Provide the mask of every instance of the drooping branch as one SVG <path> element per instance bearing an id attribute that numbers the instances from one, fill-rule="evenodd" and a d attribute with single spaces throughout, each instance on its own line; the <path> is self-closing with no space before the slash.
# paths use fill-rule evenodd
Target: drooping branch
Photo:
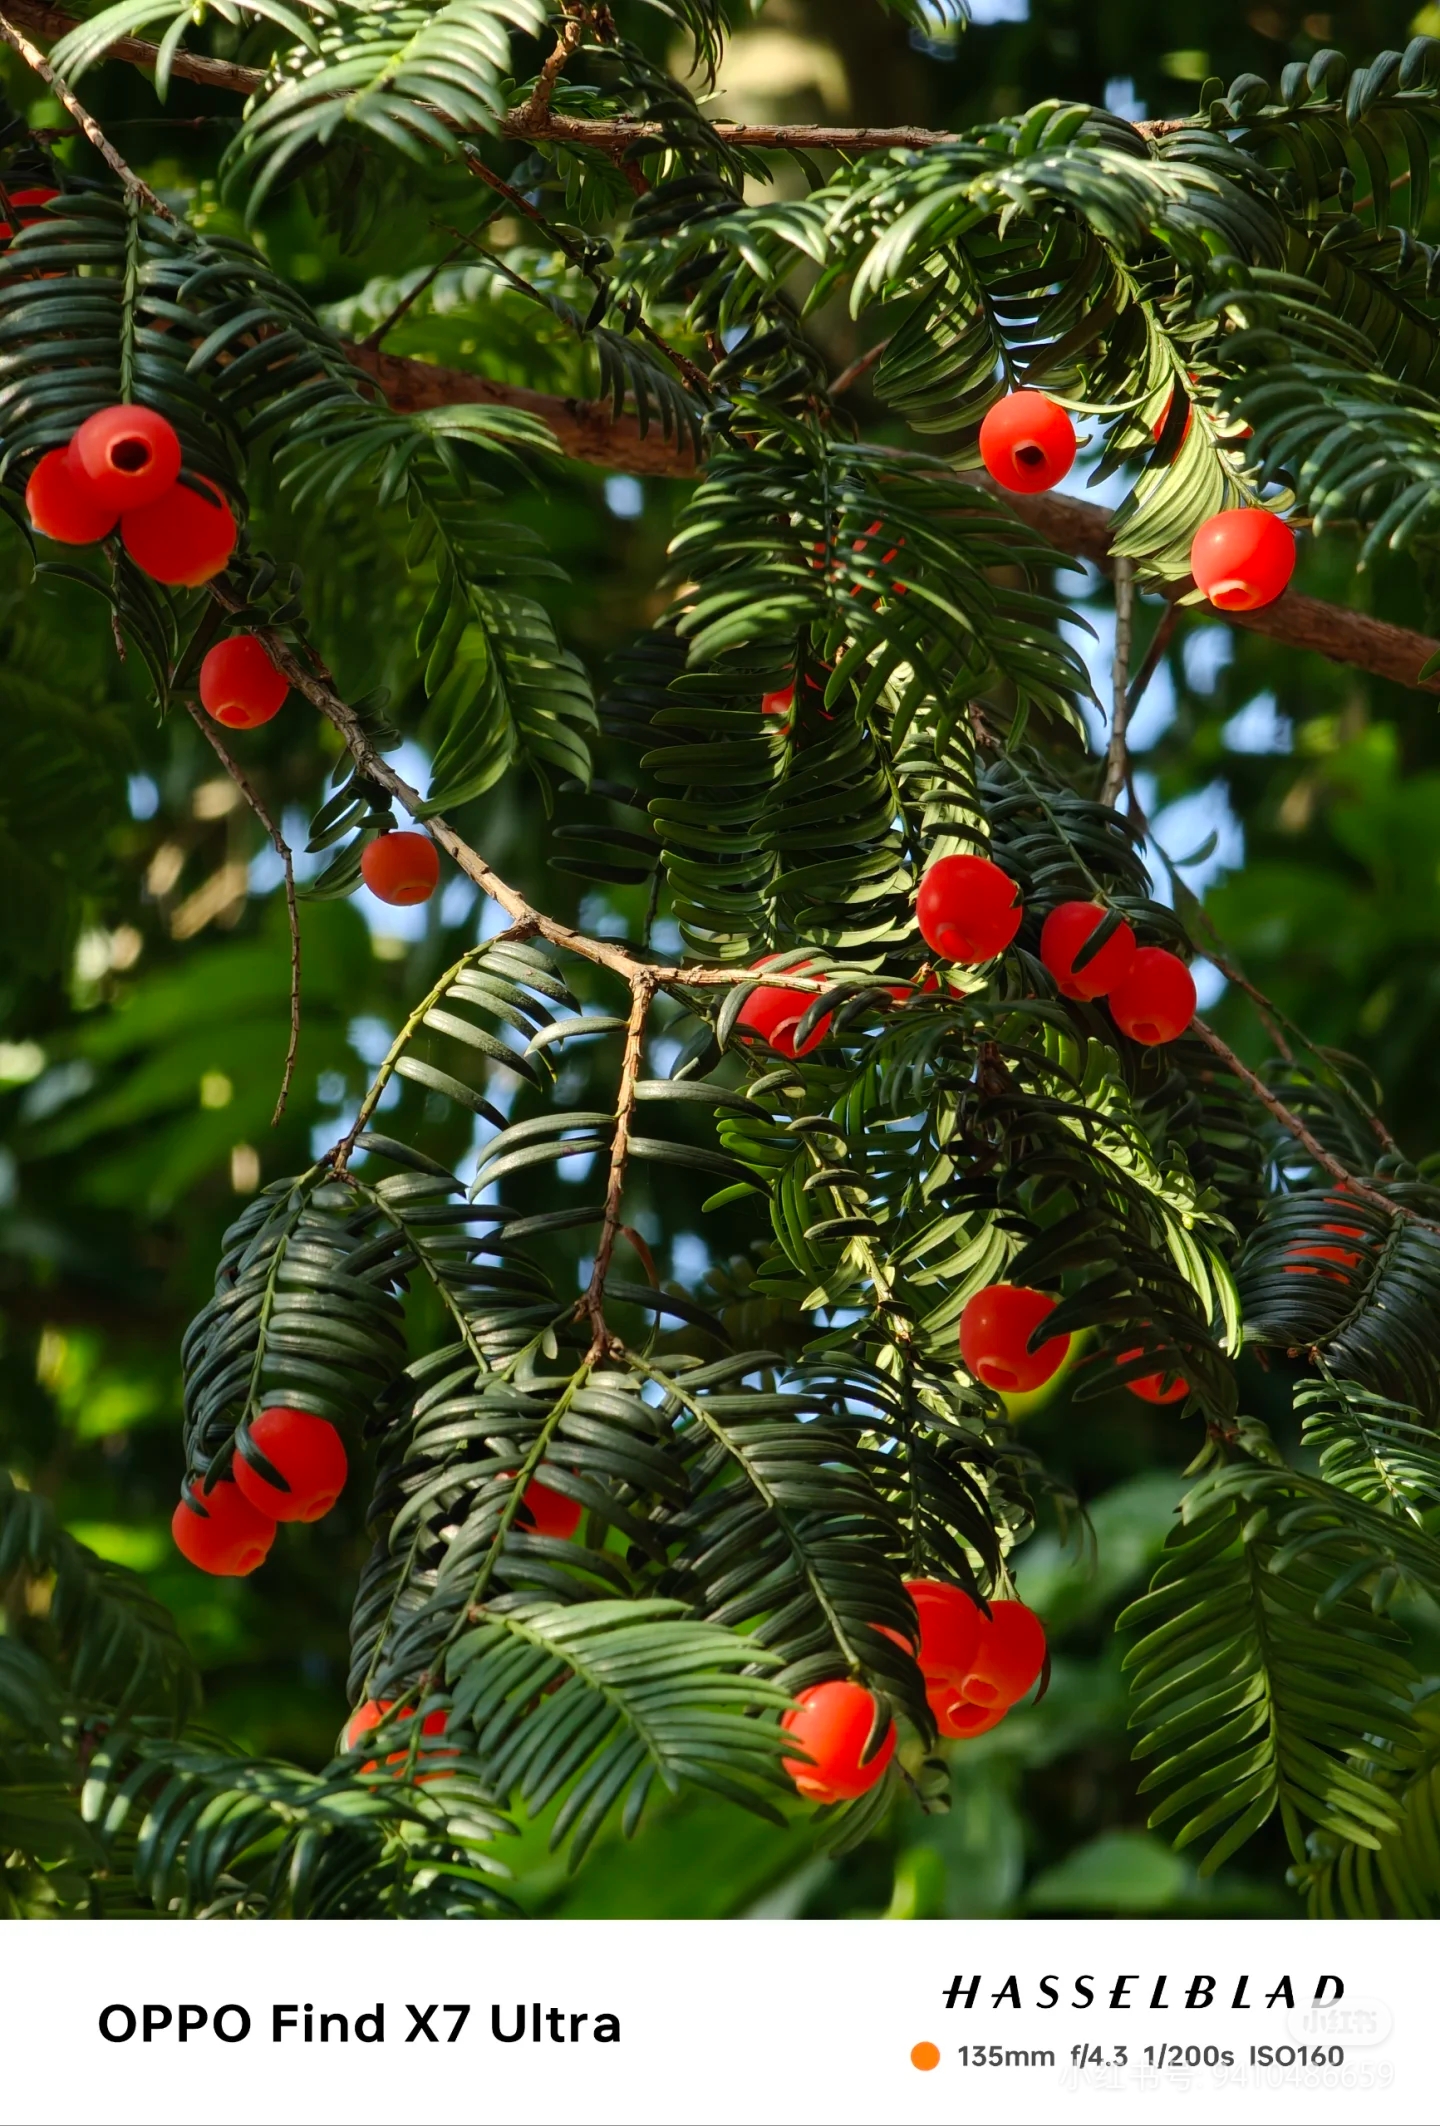
<path id="1" fill-rule="evenodd" d="M 14 50 L 30 70 L 49 88 L 125 188 L 142 200 L 150 210 L 168 220 L 175 219 L 170 211 L 147 184 L 135 174 L 106 138 L 100 127 L 51 67 L 46 58 L 14 25 L 4 14 L 0 14 L 0 38 Z"/>
<path id="2" fill-rule="evenodd" d="M 580 1307 L 591 1323 L 592 1341 L 586 1363 L 597 1363 L 613 1352 L 615 1342 L 604 1317 L 604 1285 L 622 1225 L 621 1213 L 637 1087 L 641 1072 L 645 1028 L 656 985 L 656 975 L 646 968 L 631 976 L 631 1000 L 618 1089 L 603 1221 L 592 1271 Z"/>

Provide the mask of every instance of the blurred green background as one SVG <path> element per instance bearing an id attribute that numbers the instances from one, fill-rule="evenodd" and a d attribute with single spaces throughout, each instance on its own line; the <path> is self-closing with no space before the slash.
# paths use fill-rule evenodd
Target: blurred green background
<path id="1" fill-rule="evenodd" d="M 281 1530 L 269 1567 L 252 1582 L 207 1581 L 177 1558 L 167 1536 L 180 1471 L 177 1339 L 208 1290 L 222 1231 L 246 1196 L 336 1139 L 406 1006 L 495 914 L 455 875 L 424 911 L 389 911 L 368 899 L 307 907 L 300 1066 L 284 1124 L 268 1124 L 285 1046 L 287 957 L 278 864 L 187 716 L 157 722 L 140 669 L 119 663 L 101 607 L 75 584 L 33 580 L 22 540 L 0 537 L 0 1249 L 0 1453 L 20 1481 L 53 1496 L 69 1528 L 103 1554 L 140 1570 L 177 1614 L 207 1676 L 206 1720 L 250 1749 L 323 1762 L 343 1721 L 347 1602 L 364 1549 L 362 1479 L 321 1527 Z M 951 1812 L 901 1811 L 882 1835 L 838 1861 L 819 1853 L 802 1812 L 783 1834 L 706 1802 L 657 1810 L 634 1845 L 602 1840 L 575 1877 L 547 1858 L 541 1825 L 506 1850 L 525 1909 L 557 1915 L 722 1916 L 1281 1913 L 1296 1910 L 1279 1837 L 1262 1837 L 1213 1885 L 1144 1828 L 1112 1621 L 1148 1576 L 1198 1442 L 1173 1416 L 1125 1396 L 1072 1408 L 1063 1389 L 1025 1417 L 1026 1435 L 1089 1507 L 1093 1541 L 1041 1535 L 1020 1558 L 1019 1590 L 1046 1617 L 1056 1658 L 1050 1695 L 974 1743 L 954 1747 Z M 1383 1088 L 1388 1120 L 1413 1158 L 1440 1150 L 1435 1053 L 1440 1003 L 1440 732 L 1436 703 L 1189 615 L 1135 725 L 1140 801 L 1229 958 L 1320 1040 L 1362 1056 Z M 1326 10 L 1194 0 L 1181 21 L 1139 0 L 976 0 L 964 35 L 941 3 L 926 37 L 905 31 L 866 0 L 772 0 L 727 57 L 718 106 L 727 116 L 959 125 L 1054 95 L 1094 100 L 1131 116 L 1185 113 L 1205 76 L 1267 75 L 1331 42 L 1357 60 L 1440 24 L 1440 10 L 1364 0 Z M 514 481 L 504 509 L 542 532 L 568 576 L 544 591 L 567 641 L 594 670 L 662 607 L 656 583 L 679 488 L 562 464 Z M 401 526 L 365 505 L 296 520 L 258 494 L 259 540 L 302 564 L 320 641 L 345 688 L 391 687 L 412 779 L 423 781 L 425 735 L 412 642 L 422 591 L 403 587 Z M 442 175 L 407 184 L 346 254 L 295 194 L 276 201 L 261 236 L 276 262 L 357 338 L 395 299 L 396 276 L 442 253 L 466 182 Z M 478 273 L 451 270 L 387 344 L 552 389 L 594 390 L 575 353 L 533 308 Z M 511 778 L 456 823 L 532 899 L 595 930 L 636 918 L 635 893 L 587 879 L 575 793 L 558 792 L 551 822 L 532 784 Z M 212 177 L 235 107 L 180 83 L 161 121 L 146 81 L 117 65 L 90 79 L 87 100 L 152 183 L 198 190 L 201 214 L 226 220 Z M 750 1262 L 736 1211 L 702 1214 L 699 1180 L 653 1167 L 636 1179 L 633 1217 L 665 1278 L 741 1306 Z M 1432 551 L 1355 576 L 1353 551 L 1338 537 L 1302 552 L 1301 588 L 1440 632 Z M 296 702 L 237 747 L 296 845 L 334 754 L 328 735 Z M 1262 1052 L 1251 1009 L 1209 969 L 1202 994 L 1218 1026 L 1247 1055 Z M 565 1066 L 565 1103 L 606 1105 L 613 1058 L 604 1044 Z M 397 1091 L 440 1155 L 464 1165 L 468 1145 L 413 1085 Z M 7 56 L 0 80 L 33 127 L 60 127 L 64 115 Z M 1065 578 L 1100 637 L 1087 653 L 1105 691 L 1109 613 L 1098 581 Z M 580 1159 L 535 1185 L 537 1208 L 594 1193 Z M 815 328 L 837 370 L 857 351 L 847 319 L 825 314 Z M 1283 1382 L 1251 1369 L 1250 1406 L 1283 1425 Z M 664 22 L 631 9 L 657 51 L 667 49 Z M 872 406 L 869 431 L 900 441 Z M 241 50 L 219 25 L 211 49 Z"/>

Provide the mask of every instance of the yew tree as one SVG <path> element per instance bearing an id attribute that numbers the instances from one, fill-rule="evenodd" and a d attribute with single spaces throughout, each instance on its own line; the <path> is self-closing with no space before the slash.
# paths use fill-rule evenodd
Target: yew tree
<path id="1" fill-rule="evenodd" d="M 213 0 L 125 0 L 78 21 L 31 0 L 0 11 L 0 37 L 52 91 L 90 160 L 13 120 L 0 143 L 0 503 L 33 551 L 33 596 L 83 590 L 98 653 L 142 670 L 160 716 L 193 719 L 284 865 L 293 993 L 279 1104 L 307 1047 L 306 926 L 362 886 L 415 903 L 459 875 L 502 914 L 419 991 L 339 1138 L 247 1198 L 186 1337 L 176 1539 L 207 1570 L 262 1574 L 275 1522 L 323 1514 L 343 1480 L 367 1488 L 370 1553 L 353 1594 L 348 1718 L 323 1769 L 247 1755 L 195 1725 L 190 1660 L 143 1586 L 60 1531 L 38 1494 L 0 1498 L 3 1561 L 52 1578 L 45 1633 L 0 1638 L 5 1746 L 97 1908 L 303 1917 L 503 1912 L 503 1834 L 542 1813 L 571 1855 L 686 1784 L 784 1821 L 807 1795 L 837 1847 L 867 1838 L 903 1793 L 942 1806 L 951 1758 L 1045 1675 L 1024 1573 L 1037 1522 L 1085 1516 L 1023 1431 L 1020 1395 L 1064 1376 L 1076 1425 L 1106 1396 L 1148 1400 L 1184 1444 L 1191 1482 L 1151 1587 L 1120 1619 L 1150 1820 L 1211 1872 L 1276 1822 L 1310 1909 L 1419 1914 L 1439 1904 L 1440 1733 L 1397 1610 L 1440 1593 L 1440 1189 L 1391 1137 L 1367 1073 L 1278 1012 L 1237 966 L 1181 877 L 1152 878 L 1126 729 L 1189 608 L 1433 693 L 1429 640 L 1284 588 L 1297 547 L 1340 540 L 1360 564 L 1434 541 L 1440 509 L 1440 257 L 1421 235 L 1440 132 L 1440 41 L 1203 85 L 1192 117 L 1144 123 L 1060 99 L 959 132 L 721 123 L 705 101 L 727 39 L 764 0 Z M 545 495 L 566 455 L 683 493 L 648 624 L 602 672 L 562 645 L 546 602 Z M 294 201 L 354 247 L 425 184 L 444 246 L 342 335 L 266 236 Z M 179 81 L 230 99 L 212 182 L 140 176 L 85 102 L 102 62 L 156 108 Z M 555 878 L 606 887 L 627 920 L 590 925 L 514 882 L 466 821 L 487 792 L 537 791 Z M 644 1172 L 693 1176 L 739 1246 L 693 1287 L 662 1277 L 630 1204 Z M 393 353 L 409 313 L 475 277 L 505 308 L 494 371 Z M 273 718 L 314 720 L 324 739 L 302 868 L 246 751 Z M 404 643 L 421 683 L 402 703 L 340 685 L 346 600 Z M 1066 598 L 1079 559 L 1114 582 L 1113 682 L 1097 702 Z M 1197 954 L 1251 1001 L 1265 1060 L 1246 1061 L 1194 1008 Z M 1079 448 L 1081 470 L 1124 490 L 1113 513 L 1056 489 Z M 163 435 L 180 449 L 157 496 L 124 487 Z M 814 321 L 853 326 L 857 356 L 833 374 Z M 275 528 L 324 520 L 337 534 L 287 555 Z M 430 760 L 423 791 L 396 764 L 417 733 Z M 554 1172 L 580 1160 L 596 1180 L 557 1203 Z M 866 0 L 923 32 L 925 0 Z M 506 515 L 520 468 L 541 504 Z M 449 1163 L 419 1139 L 451 1117 Z"/>

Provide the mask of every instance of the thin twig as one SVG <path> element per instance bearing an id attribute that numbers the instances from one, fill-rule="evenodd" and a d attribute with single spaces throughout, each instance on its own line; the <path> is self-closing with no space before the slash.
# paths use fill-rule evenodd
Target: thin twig
<path id="1" fill-rule="evenodd" d="M 0 13 L 0 37 L 14 49 L 24 62 L 45 84 L 80 127 L 89 141 L 124 186 L 138 196 L 154 212 L 170 222 L 176 218 L 148 185 L 136 175 L 107 139 L 99 126 L 52 68 L 46 58 L 4 15 Z"/>
<path id="2" fill-rule="evenodd" d="M 359 345 L 369 352 L 378 349 L 389 333 L 409 311 L 417 300 L 432 286 L 439 275 L 458 256 L 463 247 L 463 239 L 454 244 L 441 259 L 425 272 L 422 276 Z"/>
<path id="3" fill-rule="evenodd" d="M 1135 582 L 1133 561 L 1123 555 L 1115 561 L 1115 633 L 1112 669 L 1112 703 L 1111 728 L 1101 789 L 1101 801 L 1112 807 L 1129 780 L 1129 762 L 1127 734 L 1130 705 L 1128 686 L 1129 661 L 1133 628 Z"/>
<path id="4" fill-rule="evenodd" d="M 1252 1071 L 1198 1014 L 1192 1021 L 1193 1029 L 1316 1163 L 1353 1194 L 1392 1217 L 1399 1217 L 1418 1223 L 1427 1223 L 1414 1212 L 1374 1189 L 1357 1177 L 1319 1142 L 1307 1125 Z"/>
<path id="5" fill-rule="evenodd" d="M 551 243 L 600 291 L 608 292 L 609 286 L 583 247 L 558 230 L 532 202 L 491 169 L 472 150 L 465 153 L 466 167 L 476 176 L 506 199 L 521 215 L 543 231 Z M 633 328 L 672 364 L 694 391 L 708 400 L 710 393 L 709 383 L 703 372 L 681 352 L 673 347 L 642 317 L 636 317 Z"/>
<path id="6" fill-rule="evenodd" d="M 604 1288 L 617 1239 L 622 1229 L 621 1213 L 638 1079 L 641 1071 L 645 1028 L 656 985 L 654 974 L 644 968 L 632 976 L 632 992 L 619 1083 L 602 1228 L 588 1285 L 578 1309 L 591 1321 L 592 1340 L 586 1363 L 596 1364 L 617 1348 L 604 1315 Z"/>
<path id="7" fill-rule="evenodd" d="M 271 838 L 284 867 L 285 892 L 291 945 L 290 1020 L 289 1040 L 281 1085 L 271 1120 L 271 1127 L 277 1126 L 284 1114 L 296 1064 L 301 1020 L 301 941 L 292 852 L 261 798 L 220 737 L 211 721 L 193 700 L 187 700 L 185 705 L 244 799 Z"/>
<path id="8" fill-rule="evenodd" d="M 857 383 L 881 358 L 891 343 L 891 335 L 877 343 L 846 366 L 830 383 L 827 388 L 828 396 L 833 399 L 840 397 Z"/>

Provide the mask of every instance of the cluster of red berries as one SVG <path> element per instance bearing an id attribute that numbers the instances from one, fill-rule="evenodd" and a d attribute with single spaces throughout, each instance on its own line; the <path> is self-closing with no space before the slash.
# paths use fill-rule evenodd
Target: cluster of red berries
<path id="1" fill-rule="evenodd" d="M 172 1519 L 172 1535 L 178 1549 L 192 1564 L 216 1576 L 246 1576 L 263 1563 L 272 1545 L 278 1521 L 316 1522 L 333 1508 L 347 1479 L 348 1461 L 340 1434 L 328 1421 L 288 1406 L 269 1406 L 250 1425 L 247 1439 L 283 1480 L 283 1487 L 268 1480 L 247 1456 L 244 1442 L 234 1456 L 233 1474 L 202 1493 L 187 1485 Z M 533 1477 L 523 1495 L 520 1525 L 528 1532 L 566 1539 L 574 1535 L 584 1511 L 580 1504 Z"/>
<path id="2" fill-rule="evenodd" d="M 226 567 L 236 543 L 236 524 L 227 499 L 212 481 L 199 477 L 204 493 L 181 482 L 182 455 L 179 437 L 169 420 L 151 409 L 133 404 L 107 407 L 82 422 L 67 447 L 50 450 L 38 462 L 26 486 L 26 502 L 34 529 L 61 544 L 87 545 L 108 537 L 118 525 L 125 551 L 147 575 L 166 585 L 197 588 Z"/>
<path id="3" fill-rule="evenodd" d="M 279 1521 L 314 1522 L 332 1509 L 346 1481 L 348 1462 L 341 1436 L 327 1420 L 288 1406 L 270 1406 L 259 1413 L 233 1459 L 233 1474 L 202 1493 L 187 1485 L 172 1519 L 172 1536 L 181 1553 L 198 1568 L 218 1576 L 247 1576 L 268 1556 Z M 284 1482 L 272 1483 L 247 1456 L 246 1445 L 252 1445 Z"/>
<path id="4" fill-rule="evenodd" d="M 906 1581 L 905 1586 L 915 1605 L 919 1628 L 918 1648 L 910 1646 L 925 1679 L 926 1697 L 941 1735 L 953 1740 L 976 1736 L 996 1726 L 1039 1678 L 1046 1658 L 1045 1634 L 1038 1618 L 1022 1602 L 993 1602 L 988 1614 L 959 1588 L 944 1582 Z M 782 1727 L 806 1755 L 781 1761 L 802 1796 L 823 1803 L 857 1799 L 878 1783 L 894 1753 L 896 1738 L 893 1720 L 867 1756 L 878 1714 L 875 1699 L 861 1684 L 845 1679 L 824 1682 L 805 1691 L 782 1719 Z M 894 1630 L 877 1627 L 897 1644 L 908 1645 Z"/>
<path id="5" fill-rule="evenodd" d="M 1219 511 L 1199 528 L 1192 543 L 1191 566 L 1196 584 L 1214 606 L 1222 610 L 1252 610 L 1270 604 L 1281 595 L 1293 573 L 1296 556 L 1295 538 L 1288 525 L 1267 509 L 1257 507 Z M 1051 489 L 1071 470 L 1077 452 L 1074 427 L 1064 409 L 1040 392 L 1024 390 L 1009 394 L 990 408 L 980 426 L 979 446 L 983 464 L 998 484 L 1012 492 L 1032 494 Z"/>
<path id="6" fill-rule="evenodd" d="M 974 1295 L 962 1310 L 959 1334 L 961 1355 L 969 1372 L 983 1384 L 1002 1394 L 1028 1394 L 1050 1382 L 1064 1363 L 1072 1341 L 1067 1333 L 1044 1338 L 1035 1346 L 1035 1338 L 1058 1304 L 1051 1295 L 1030 1287 L 997 1282 Z M 1189 1392 L 1189 1383 L 1179 1375 L 1158 1371 L 1125 1382 L 1127 1390 L 1141 1399 L 1160 1406 L 1182 1400 Z M 1117 1363 L 1123 1366 L 1142 1357 L 1143 1345 L 1117 1353 Z"/>
<path id="7" fill-rule="evenodd" d="M 1094 902 L 1070 901 L 1055 908 L 1046 919 L 1041 936 L 1041 959 L 1063 996 L 1082 1002 L 1106 998 L 1118 1029 L 1141 1045 L 1157 1046 L 1179 1038 L 1193 1020 L 1197 999 L 1193 977 L 1184 961 L 1161 947 L 1138 947 L 1130 924 L 1120 920 L 1100 947 L 1081 960 L 1084 948 L 1106 918 L 1106 909 Z M 917 921 L 926 942 L 936 954 L 961 965 L 980 965 L 995 958 L 1013 942 L 1024 912 L 1016 882 L 988 858 L 953 854 L 936 860 L 925 871 L 917 897 Z M 798 1046 L 796 1032 L 814 997 L 810 992 L 761 985 L 748 996 L 736 1022 L 788 1058 L 809 1053 L 827 1037 L 832 1015 L 824 1014 Z M 889 994 L 901 1004 L 913 994 L 909 987 L 893 986 Z M 812 964 L 803 959 L 786 971 L 799 976 Z M 756 962 L 756 972 L 774 963 L 773 953 Z M 937 985 L 932 974 L 923 986 L 932 991 Z"/>
<path id="8" fill-rule="evenodd" d="M 1092 902 L 1070 901 L 1052 910 L 1041 931 L 1041 959 L 1063 995 L 1082 1002 L 1105 997 L 1119 1030 L 1143 1045 L 1154 1046 L 1176 1039 L 1191 1024 L 1197 1002 L 1194 981 L 1184 961 L 1161 947 L 1137 947 L 1131 926 L 1119 921 L 1103 944 L 1077 966 L 1085 945 L 1106 918 L 1106 909 Z M 966 965 L 980 965 L 1004 951 L 1017 933 L 1024 910 L 1016 883 L 988 858 L 956 854 L 935 860 L 925 871 L 917 898 L 917 922 L 927 943 L 941 956 Z"/>

